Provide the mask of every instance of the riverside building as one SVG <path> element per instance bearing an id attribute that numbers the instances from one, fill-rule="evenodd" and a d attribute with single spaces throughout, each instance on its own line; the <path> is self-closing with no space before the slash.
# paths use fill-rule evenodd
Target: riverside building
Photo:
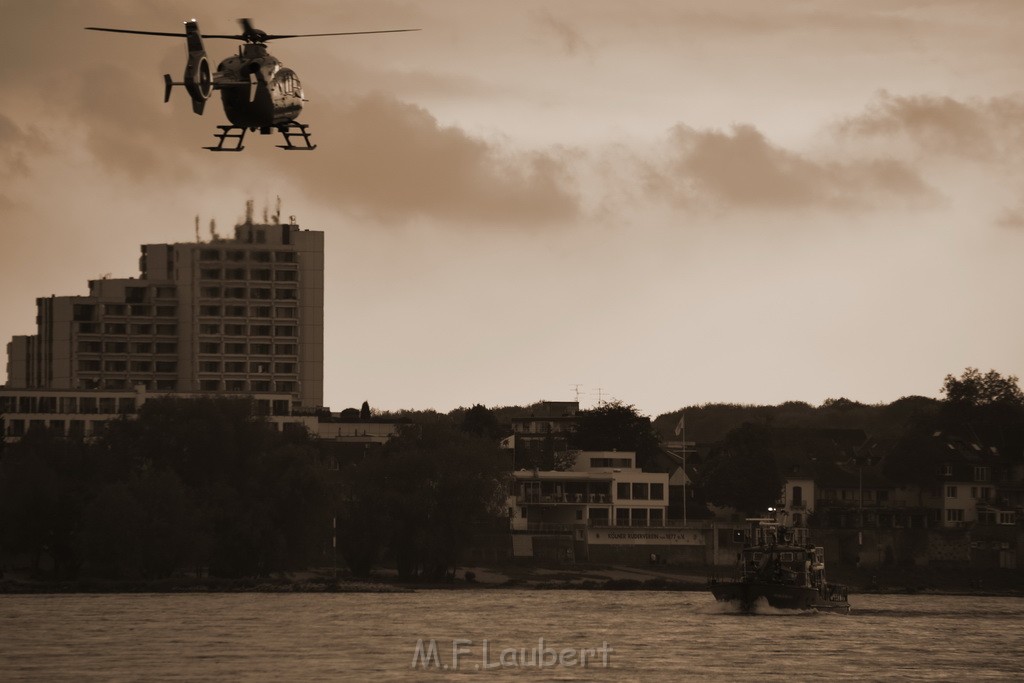
<path id="1" fill-rule="evenodd" d="M 278 418 L 312 413 L 323 405 L 324 289 L 324 236 L 322 231 L 301 230 L 297 224 L 256 224 L 250 219 L 236 227 L 233 238 L 216 238 L 206 242 L 142 245 L 138 277 L 90 280 L 88 295 L 54 296 L 37 299 L 36 334 L 16 336 L 8 343 L 7 384 L 0 391 L 0 408 L 7 438 L 16 439 L 35 426 L 88 435 L 106 419 L 132 412 L 149 396 L 252 396 L 260 412 Z"/>

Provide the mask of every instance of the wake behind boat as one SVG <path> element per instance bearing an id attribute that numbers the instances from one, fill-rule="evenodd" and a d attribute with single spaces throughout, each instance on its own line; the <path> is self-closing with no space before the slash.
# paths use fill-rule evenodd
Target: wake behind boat
<path id="1" fill-rule="evenodd" d="M 740 555 L 740 575 L 737 580 L 725 581 L 711 580 L 710 589 L 718 601 L 737 605 L 742 612 L 755 612 L 757 602 L 763 599 L 769 606 L 780 609 L 831 611 L 849 613 L 848 590 L 845 585 L 827 583 L 824 570 L 824 548 L 811 544 L 806 528 L 787 528 L 771 518 L 748 519 L 752 526 Z"/>

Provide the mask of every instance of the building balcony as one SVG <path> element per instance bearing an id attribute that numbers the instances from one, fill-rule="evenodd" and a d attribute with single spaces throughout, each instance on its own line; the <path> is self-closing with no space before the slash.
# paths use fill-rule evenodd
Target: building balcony
<path id="1" fill-rule="evenodd" d="M 608 494 L 596 493 L 576 493 L 542 494 L 532 492 L 528 492 L 523 495 L 519 496 L 519 502 L 526 504 L 564 504 L 571 505 L 594 504 L 611 504 L 611 496 Z"/>

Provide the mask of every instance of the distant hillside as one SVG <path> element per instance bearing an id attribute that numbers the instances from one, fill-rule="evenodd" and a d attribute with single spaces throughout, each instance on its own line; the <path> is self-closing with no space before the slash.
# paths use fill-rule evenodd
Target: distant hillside
<path id="1" fill-rule="evenodd" d="M 843 398 L 826 400 L 819 408 L 803 402 L 788 402 L 774 406 L 726 404 L 708 404 L 689 407 L 659 416 L 652 422 L 663 440 L 679 439 L 674 433 L 681 416 L 685 413 L 686 439 L 703 443 L 720 441 L 733 429 L 745 423 L 763 424 L 775 427 L 785 427 L 845 429 L 859 429 L 874 437 L 899 436 L 907 426 L 919 421 L 930 422 L 938 412 L 940 400 L 917 396 L 907 396 L 888 404 L 866 405 Z"/>

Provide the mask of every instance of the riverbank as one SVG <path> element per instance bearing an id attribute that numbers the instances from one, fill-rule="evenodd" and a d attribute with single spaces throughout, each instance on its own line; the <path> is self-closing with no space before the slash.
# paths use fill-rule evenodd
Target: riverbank
<path id="1" fill-rule="evenodd" d="M 648 567 L 587 565 L 547 566 L 508 563 L 499 565 L 461 567 L 445 580 L 402 580 L 393 569 L 382 568 L 374 571 L 368 579 L 355 579 L 342 572 L 337 578 L 333 569 L 322 569 L 266 578 L 233 579 L 181 577 L 151 580 L 112 580 L 85 578 L 66 580 L 12 576 L 0 580 L 0 594 L 95 593 L 399 593 L 423 590 L 490 590 L 494 589 L 648 591 L 706 591 L 709 573 L 702 569 L 659 565 Z M 1024 572 L 1014 570 L 923 567 L 882 567 L 870 568 L 834 567 L 829 570 L 830 581 L 849 585 L 852 594 L 910 594 L 1024 596 Z M 719 570 L 718 577 L 730 579 L 730 572 Z"/>

